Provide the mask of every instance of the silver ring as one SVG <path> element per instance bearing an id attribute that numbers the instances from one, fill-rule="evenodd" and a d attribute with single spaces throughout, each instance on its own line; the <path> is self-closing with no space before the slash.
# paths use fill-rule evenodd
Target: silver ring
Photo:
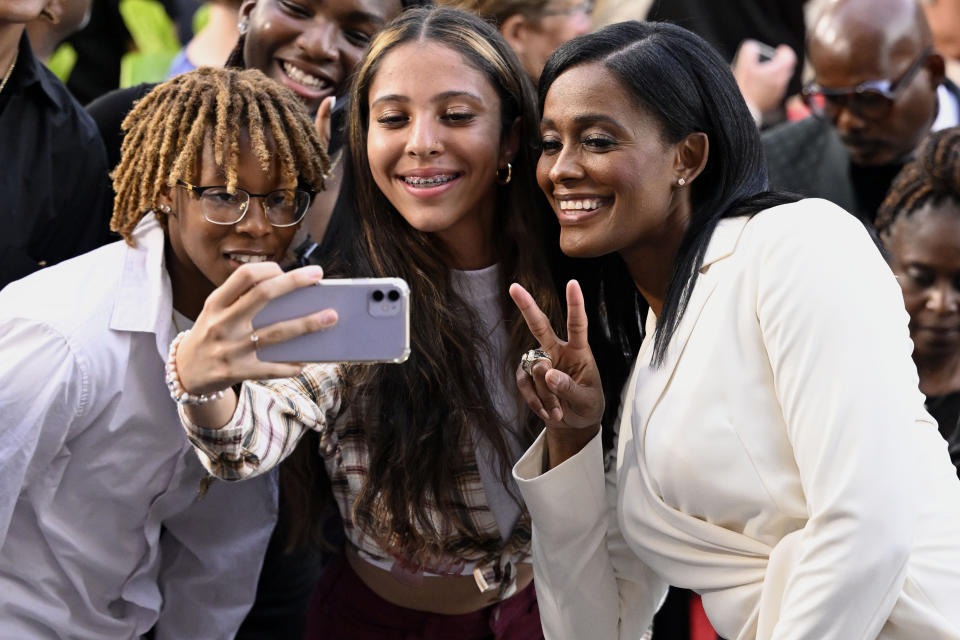
<path id="1" fill-rule="evenodd" d="M 521 358 L 521 367 L 528 375 L 532 375 L 532 369 L 535 363 L 539 360 L 544 359 L 548 361 L 552 364 L 553 362 L 551 356 L 542 349 L 537 348 L 526 351 Z"/>
<path id="2" fill-rule="evenodd" d="M 250 340 L 253 345 L 256 351 L 259 347 L 259 337 L 257 333 L 256 332 L 252 332 L 250 336 Z"/>

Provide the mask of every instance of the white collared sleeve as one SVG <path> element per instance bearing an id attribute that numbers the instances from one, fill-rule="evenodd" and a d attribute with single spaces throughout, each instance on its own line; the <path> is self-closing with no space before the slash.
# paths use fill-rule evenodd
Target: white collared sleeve
<path id="1" fill-rule="evenodd" d="M 196 450 L 204 467 L 213 475 L 224 480 L 238 480 L 264 473 L 275 467 L 293 451 L 302 436 L 310 429 L 322 431 L 340 411 L 342 391 L 342 374 L 339 366 L 316 364 L 306 367 L 301 374 L 293 378 L 243 383 L 233 418 L 221 429 L 206 429 L 193 424 L 181 406 L 179 414 L 189 440 Z"/>
<path id="2" fill-rule="evenodd" d="M 919 463 L 914 440 L 923 401 L 911 355 L 912 348 L 900 288 L 858 219 L 823 201 L 812 200 L 803 216 L 764 215 L 750 224 L 768 225 L 757 276 L 757 316 L 807 504 L 809 521 L 799 533 L 793 567 L 784 581 L 779 610 L 768 614 L 769 637 L 779 640 L 838 640 L 875 638 L 890 613 L 904 583 L 916 517 L 917 486 L 911 472 Z"/>
<path id="3" fill-rule="evenodd" d="M 616 491 L 615 467 L 605 474 L 600 432 L 581 451 L 553 469 L 541 474 L 545 435 L 542 433 L 513 469 L 518 482 L 533 523 L 532 550 L 539 608 L 545 637 L 550 640 L 640 638 L 648 627 L 665 593 L 666 587 L 628 548 L 620 532 L 615 511 Z"/>
<path id="4" fill-rule="evenodd" d="M 2 319 L 0 323 L 0 470 L 0 548 L 4 543 L 14 508 L 21 493 L 33 477 L 48 466 L 62 446 L 71 427 L 87 419 L 86 412 L 90 405 L 91 383 L 87 371 L 63 336 L 45 325 L 18 319 Z"/>

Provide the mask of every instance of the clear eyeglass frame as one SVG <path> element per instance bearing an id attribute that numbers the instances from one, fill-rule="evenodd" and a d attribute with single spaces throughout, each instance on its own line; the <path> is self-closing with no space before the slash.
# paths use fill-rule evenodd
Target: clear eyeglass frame
<path id="1" fill-rule="evenodd" d="M 540 16 L 568 16 L 582 13 L 588 16 L 592 15 L 595 7 L 595 0 L 584 0 L 568 7 L 552 7 L 548 6 L 540 12 Z"/>
<path id="2" fill-rule="evenodd" d="M 199 202 L 203 216 L 209 223 L 227 226 L 239 223 L 249 210 L 250 199 L 257 197 L 261 199 L 265 217 L 271 226 L 281 228 L 294 226 L 303 220 L 316 192 L 300 188 L 275 190 L 267 193 L 253 193 L 238 187 L 231 194 L 224 185 L 197 186 L 178 179 L 176 184 L 189 190 Z M 293 207 L 290 211 L 284 211 L 285 206 Z"/>

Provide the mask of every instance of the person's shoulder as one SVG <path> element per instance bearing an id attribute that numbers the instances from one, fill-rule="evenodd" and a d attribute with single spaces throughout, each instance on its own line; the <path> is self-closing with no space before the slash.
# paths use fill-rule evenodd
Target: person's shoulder
<path id="1" fill-rule="evenodd" d="M 784 122 L 761 132 L 761 140 L 765 147 L 772 146 L 793 141 L 802 141 L 812 136 L 820 136 L 828 132 L 831 126 L 827 121 L 813 116 L 810 116 L 799 120 Z"/>
<path id="2" fill-rule="evenodd" d="M 766 209 L 755 214 L 746 226 L 745 233 L 754 238 L 758 242 L 758 246 L 775 246 L 779 243 L 800 240 L 813 243 L 825 249 L 831 246 L 846 245 L 855 240 L 869 240 L 870 236 L 863 222 L 858 218 L 832 202 L 819 198 L 804 198 L 793 202 L 783 204 Z"/>
<path id="3" fill-rule="evenodd" d="M 112 309 L 120 275 L 122 271 L 126 244 L 122 241 L 118 241 L 73 258 L 42 269 L 9 284 L 0 291 L 0 319 L 11 318 L 48 325 L 67 335 L 75 333 L 93 317 L 108 317 Z"/>
<path id="4" fill-rule="evenodd" d="M 155 83 L 145 83 L 129 87 L 116 89 L 91 101 L 86 107 L 87 111 L 99 125 L 104 120 L 116 121 L 118 125 L 132 108 L 135 103 L 157 86 Z"/>

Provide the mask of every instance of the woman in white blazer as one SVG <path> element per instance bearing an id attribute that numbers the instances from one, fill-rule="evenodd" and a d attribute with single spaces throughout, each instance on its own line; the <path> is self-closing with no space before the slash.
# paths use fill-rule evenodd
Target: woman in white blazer
<path id="1" fill-rule="evenodd" d="M 670 24 L 621 23 L 569 42 L 552 55 L 540 80 L 542 154 L 537 174 L 561 225 L 560 248 L 570 257 L 618 256 L 605 264 L 607 297 L 639 298 L 648 309 L 643 340 L 623 395 L 615 462 L 605 466 L 600 424 L 605 399 L 587 336 L 587 326 L 628 347 L 636 320 L 584 302 L 578 283 L 568 284 L 568 341 L 560 340 L 520 285 L 510 290 L 541 347 L 518 369 L 518 383 L 529 406 L 545 420 L 546 430 L 513 469 L 532 517 L 535 579 L 547 638 L 638 638 L 646 631 L 669 583 L 700 592 L 709 619 L 719 634 L 731 639 L 960 638 L 960 486 L 935 423 L 923 409 L 900 289 L 865 229 L 855 218 L 824 200 L 801 200 L 768 192 L 758 136 L 724 61 L 699 38 Z M 617 268 L 636 285 L 611 291 Z"/>

